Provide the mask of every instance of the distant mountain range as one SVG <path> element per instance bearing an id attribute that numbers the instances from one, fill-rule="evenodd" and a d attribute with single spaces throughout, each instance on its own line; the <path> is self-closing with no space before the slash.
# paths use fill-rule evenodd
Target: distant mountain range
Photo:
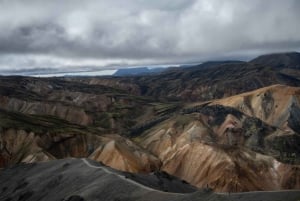
<path id="1" fill-rule="evenodd" d="M 300 53 L 296 52 L 289 52 L 287 53 L 280 53 L 264 55 L 258 57 L 248 62 L 236 60 L 214 61 L 209 61 L 198 64 L 193 63 L 189 64 L 170 64 L 169 66 L 165 65 L 162 67 L 157 66 L 133 67 L 120 68 L 116 70 L 107 70 L 95 67 L 84 67 L 85 70 L 79 70 L 78 66 L 74 70 L 71 66 L 67 69 L 62 68 L 32 68 L 25 70 L 3 70 L 0 75 L 18 75 L 27 76 L 46 77 L 83 76 L 95 76 L 110 75 L 119 77 L 126 76 L 138 76 L 158 74 L 166 71 L 186 68 L 191 70 L 209 68 L 221 65 L 230 64 L 241 64 L 245 63 L 254 64 L 259 64 L 271 67 L 283 67 L 293 69 L 300 68 L 299 61 L 300 63 Z"/>
<path id="2" fill-rule="evenodd" d="M 129 76 L 146 75 L 153 74 L 162 72 L 167 69 L 165 68 L 158 67 L 156 68 L 142 67 L 139 67 L 135 68 L 125 68 L 119 69 L 112 75 L 115 76 Z"/>

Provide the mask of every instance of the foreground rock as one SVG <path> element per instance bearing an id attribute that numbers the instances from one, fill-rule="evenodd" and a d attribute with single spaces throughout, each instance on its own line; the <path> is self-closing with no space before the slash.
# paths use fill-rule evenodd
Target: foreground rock
<path id="1" fill-rule="evenodd" d="M 20 164 L 1 171 L 0 176 L 0 200 L 10 201 L 14 200 L 23 201 L 72 201 L 76 200 L 87 201 L 96 201 L 100 200 L 111 201 L 146 201 L 150 200 L 165 201 L 169 200 L 180 201 L 224 201 L 237 200 L 246 201 L 251 200 L 274 201 L 279 201 L 283 200 L 290 201 L 297 201 L 300 197 L 300 191 L 268 192 L 258 192 L 234 194 L 216 194 L 209 190 L 197 190 L 192 186 L 181 180 L 163 173 L 155 173 L 151 175 L 133 174 L 117 171 L 87 159 L 65 159 L 33 164 Z"/>

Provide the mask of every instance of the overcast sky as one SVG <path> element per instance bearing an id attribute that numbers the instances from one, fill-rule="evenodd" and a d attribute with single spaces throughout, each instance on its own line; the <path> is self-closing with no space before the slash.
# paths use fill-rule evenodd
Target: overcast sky
<path id="1" fill-rule="evenodd" d="M 238 59 L 246 59 L 263 53 L 300 50 L 300 0 L 294 0 L 157 0 L 29 0 L 0 0 L 0 71 L 6 69 L 22 69 L 39 67 L 84 66 L 88 65 L 97 66 L 156 63 L 172 63 L 229 58 Z"/>

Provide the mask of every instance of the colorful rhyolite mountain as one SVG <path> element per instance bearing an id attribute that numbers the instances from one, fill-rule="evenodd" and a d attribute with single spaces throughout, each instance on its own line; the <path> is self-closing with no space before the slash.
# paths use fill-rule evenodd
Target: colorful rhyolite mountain
<path id="1" fill-rule="evenodd" d="M 208 187 L 218 192 L 228 192 L 299 189 L 300 183 L 300 74 L 297 65 L 288 66 L 296 61 L 295 53 L 281 57 L 273 56 L 270 64 L 267 58 L 245 62 L 219 62 L 211 66 L 200 65 L 183 69 L 172 69 L 157 75 L 120 78 L 47 78 L 14 77 L 0 77 L 0 168 L 23 162 L 30 163 L 73 157 L 92 159 L 116 169 L 136 173 L 148 173 L 160 170 L 176 176 L 199 188 Z M 280 63 L 283 58 L 285 65 L 278 66 L 272 63 Z"/>

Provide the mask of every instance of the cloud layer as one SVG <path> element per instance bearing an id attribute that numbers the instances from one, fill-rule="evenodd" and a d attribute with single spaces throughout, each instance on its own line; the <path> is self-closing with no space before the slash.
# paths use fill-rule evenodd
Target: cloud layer
<path id="1" fill-rule="evenodd" d="M 226 1 L 220 0 L 125 0 L 100 0 L 96 1 L 88 0 L 53 0 L 49 1 L 33 0 L 0 0 L 0 70 L 6 68 L 49 67 L 91 65 L 128 64 L 151 63 L 171 63 L 191 61 L 199 61 L 209 59 L 220 59 L 235 56 L 245 58 L 262 53 L 269 52 L 300 50 L 300 28 L 299 24 L 300 14 L 300 1 L 296 0 L 251 0 L 230 0 Z"/>

